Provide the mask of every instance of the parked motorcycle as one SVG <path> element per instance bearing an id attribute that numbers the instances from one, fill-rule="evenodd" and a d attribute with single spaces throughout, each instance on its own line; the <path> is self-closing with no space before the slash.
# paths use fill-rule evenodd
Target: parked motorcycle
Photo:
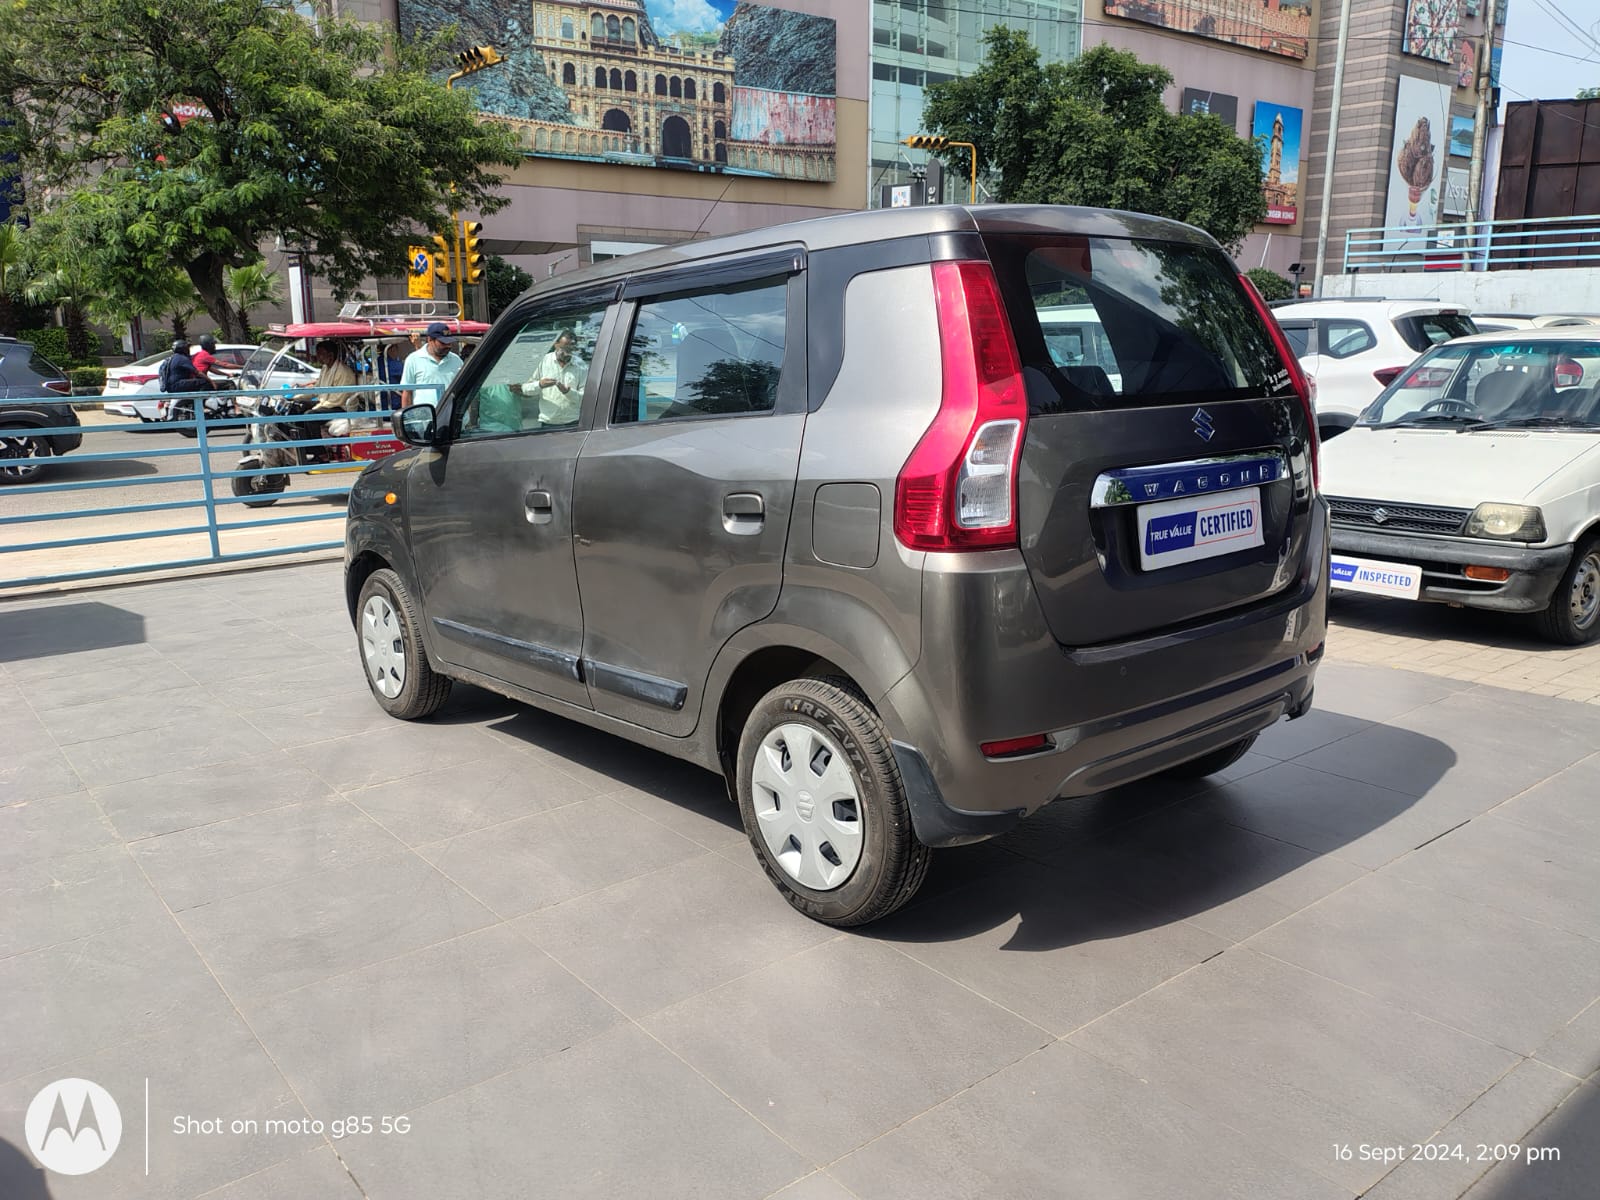
<path id="1" fill-rule="evenodd" d="M 404 444 L 389 435 L 378 420 L 345 417 L 323 420 L 309 413 L 316 401 L 309 397 L 261 398 L 255 409 L 261 416 L 310 416 L 307 420 L 249 424 L 237 470 L 261 470 L 273 468 L 311 467 L 311 474 L 364 469 L 368 462 L 399 451 Z M 243 498 L 247 508 L 272 506 L 290 484 L 290 473 L 232 477 L 233 495 Z M 307 445 L 328 438 L 348 439 L 336 445 Z"/>

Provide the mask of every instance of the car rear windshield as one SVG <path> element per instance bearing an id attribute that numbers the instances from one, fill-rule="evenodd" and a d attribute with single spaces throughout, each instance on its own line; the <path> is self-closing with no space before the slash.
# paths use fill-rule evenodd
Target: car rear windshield
<path id="1" fill-rule="evenodd" d="M 1447 311 L 1439 313 L 1417 314 L 1396 319 L 1395 324 L 1403 339 L 1411 349 L 1420 352 L 1440 343 L 1481 332 L 1471 317 L 1460 313 Z"/>
<path id="2" fill-rule="evenodd" d="M 1205 403 L 1289 393 L 1291 378 L 1231 262 L 1217 249 L 1199 245 L 1144 239 L 1002 235 L 987 240 L 1020 352 L 1032 413 L 1041 414 L 1151 405 Z"/>
<path id="3" fill-rule="evenodd" d="M 49 378 L 62 379 L 66 378 L 65 373 L 58 368 L 50 361 L 34 350 L 31 360 L 32 367 L 40 376 Z"/>

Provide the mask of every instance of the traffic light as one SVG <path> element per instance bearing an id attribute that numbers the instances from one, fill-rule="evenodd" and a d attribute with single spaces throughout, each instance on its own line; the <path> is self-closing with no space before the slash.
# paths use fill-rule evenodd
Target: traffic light
<path id="1" fill-rule="evenodd" d="M 928 135 L 913 135 L 903 140 L 903 144 L 912 148 L 933 151 L 946 150 L 951 140 L 945 136 Z"/>
<path id="2" fill-rule="evenodd" d="M 463 73 L 470 73 L 500 63 L 503 59 L 499 52 L 491 45 L 480 45 L 468 48 L 457 55 L 457 61 Z"/>
<path id="3" fill-rule="evenodd" d="M 464 281 L 469 284 L 481 283 L 484 277 L 485 256 L 479 245 L 479 240 L 483 227 L 480 221 L 462 221 L 462 268 Z"/>
<path id="4" fill-rule="evenodd" d="M 452 281 L 451 264 L 451 246 L 445 237 L 441 235 L 433 235 L 432 240 L 434 248 L 434 275 L 439 282 L 447 284 Z"/>

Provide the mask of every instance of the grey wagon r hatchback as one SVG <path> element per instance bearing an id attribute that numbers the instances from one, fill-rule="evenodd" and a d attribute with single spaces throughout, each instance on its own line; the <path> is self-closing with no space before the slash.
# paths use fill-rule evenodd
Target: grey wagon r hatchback
<path id="1" fill-rule="evenodd" d="M 395 413 L 396 432 L 413 448 L 369 466 L 351 492 L 346 538 L 346 595 L 373 697 L 396 718 L 428 717 L 460 679 L 609 731 L 721 773 L 763 868 L 795 909 L 829 925 L 863 925 L 902 906 L 922 883 L 932 851 L 1005 833 L 1041 806 L 1159 774 L 1212 774 L 1238 759 L 1269 724 L 1307 712 L 1325 635 L 1329 539 L 1308 385 L 1268 309 L 1211 237 L 1179 223 L 1096 209 L 996 206 L 877 211 L 819 219 L 617 259 L 530 289 L 502 318 L 442 397 Z M 1093 352 L 1045 332 L 1063 308 L 1094 333 Z"/>

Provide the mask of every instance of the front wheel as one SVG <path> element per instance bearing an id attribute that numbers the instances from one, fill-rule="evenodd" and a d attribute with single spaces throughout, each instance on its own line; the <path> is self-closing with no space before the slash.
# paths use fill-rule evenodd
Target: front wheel
<path id="1" fill-rule="evenodd" d="M 368 683 L 375 699 L 386 712 L 399 719 L 413 720 L 433 715 L 450 695 L 452 680 L 433 671 L 420 637 L 420 627 L 415 606 L 397 572 L 386 568 L 376 571 L 366 580 L 359 597 L 357 611 L 357 635 Z"/>
<path id="2" fill-rule="evenodd" d="M 0 484 L 18 484 L 32 482 L 39 474 L 44 461 L 52 456 L 53 448 L 48 438 L 22 435 L 18 429 L 0 429 Z"/>
<path id="3" fill-rule="evenodd" d="M 891 913 L 910 900 L 925 879 L 931 851 L 915 839 L 904 787 L 889 737 L 879 717 L 844 680 L 803 678 L 773 688 L 753 709 L 742 730 L 736 771 L 740 811 L 747 834 L 766 873 L 793 908 L 822 923 L 842 927 L 861 926 Z"/>
<path id="4" fill-rule="evenodd" d="M 233 496 L 244 498 L 244 506 L 250 508 L 266 507 L 275 504 L 282 492 L 286 489 L 288 481 L 287 476 L 235 476 L 229 479 Z M 259 461 L 241 462 L 239 470 L 260 466 Z"/>
<path id="5" fill-rule="evenodd" d="M 1592 536 L 1577 546 L 1568 568 L 1557 585 L 1547 608 L 1536 617 L 1539 631 L 1546 639 L 1559 644 L 1580 645 L 1593 641 L 1600 632 L 1600 539 Z"/>

